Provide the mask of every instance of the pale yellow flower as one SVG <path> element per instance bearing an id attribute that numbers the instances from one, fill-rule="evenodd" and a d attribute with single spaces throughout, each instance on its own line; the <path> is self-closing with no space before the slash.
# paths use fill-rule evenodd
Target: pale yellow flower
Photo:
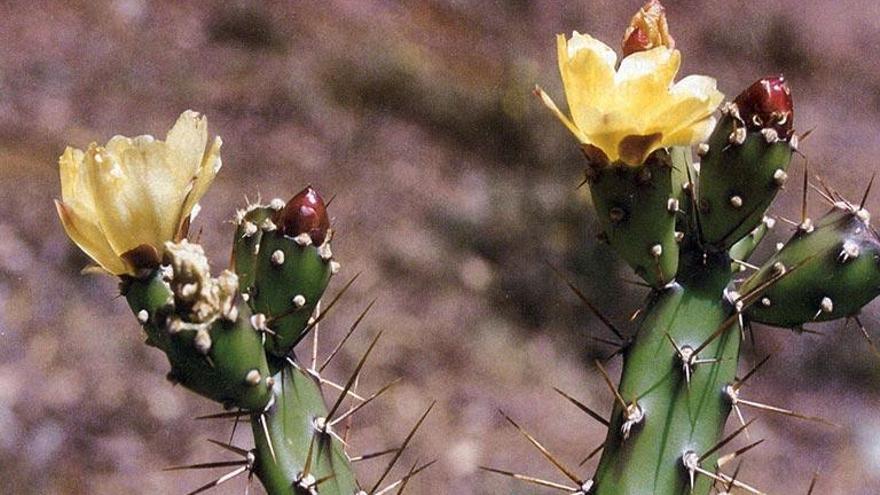
<path id="1" fill-rule="evenodd" d="M 68 236 L 104 270 L 117 275 L 137 273 L 144 260 L 158 259 L 166 241 L 177 240 L 185 235 L 194 210 L 221 167 L 220 138 L 216 137 L 208 149 L 207 119 L 192 111 L 185 111 L 179 118 L 163 142 L 146 135 L 133 138 L 114 136 L 104 147 L 93 143 L 84 151 L 69 146 L 59 159 L 62 194 L 62 201 L 56 200 L 56 207 Z"/>
<path id="2" fill-rule="evenodd" d="M 538 88 L 542 100 L 578 139 L 591 159 L 613 163 L 619 161 L 632 166 L 642 164 L 650 153 L 660 148 L 692 145 L 705 139 L 716 123 L 713 114 L 724 96 L 716 88 L 716 81 L 710 77 L 693 75 L 673 83 L 681 62 L 680 52 L 665 45 L 634 53 L 622 59 L 616 70 L 617 55 L 611 48 L 590 36 L 574 32 L 570 40 L 559 34 L 557 38 L 559 67 L 571 116 L 564 115 L 547 94 Z"/>

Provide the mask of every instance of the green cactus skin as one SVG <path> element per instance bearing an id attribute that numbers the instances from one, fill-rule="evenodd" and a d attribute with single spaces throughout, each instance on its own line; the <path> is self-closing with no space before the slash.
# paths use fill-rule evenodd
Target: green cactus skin
<path id="1" fill-rule="evenodd" d="M 317 430 L 315 419 L 325 417 L 328 413 L 320 387 L 314 378 L 305 372 L 285 363 L 276 374 L 274 387 L 275 401 L 266 412 L 263 419 L 257 414 L 251 420 L 256 449 L 256 459 L 254 471 L 263 484 L 269 495 L 310 495 L 306 488 L 298 486 L 311 448 L 310 474 L 317 480 L 327 479 L 321 482 L 316 493 L 323 495 L 355 495 L 360 489 L 355 478 L 350 462 L 339 441 L 332 436 Z M 265 421 L 265 426 L 272 444 L 271 450 L 261 421 Z"/>
<path id="2" fill-rule="evenodd" d="M 735 243 L 729 250 L 729 255 L 732 261 L 731 269 L 736 273 L 746 271 L 747 266 L 739 262 L 747 261 L 763 240 L 768 232 L 775 226 L 775 220 L 766 216 L 759 226 L 747 235 Z"/>
<path id="3" fill-rule="evenodd" d="M 233 254 L 234 266 L 244 294 L 248 294 L 248 302 L 254 313 L 264 314 L 268 320 L 271 332 L 266 337 L 266 349 L 274 356 L 282 357 L 288 354 L 306 330 L 317 303 L 328 285 L 332 270 L 329 252 L 329 235 L 323 246 L 301 245 L 295 240 L 279 233 L 271 219 L 277 210 L 271 207 L 251 207 L 242 219 L 236 232 Z"/>
<path id="4" fill-rule="evenodd" d="M 162 350 L 166 355 L 172 368 L 168 377 L 194 392 L 230 407 L 236 407 L 247 410 L 262 410 L 270 400 L 271 394 L 267 380 L 270 374 L 260 336 L 251 325 L 247 308 L 241 309 L 235 322 L 219 319 L 209 325 L 210 348 L 206 354 L 199 352 L 194 341 L 196 330 L 182 330 L 175 333 L 168 332 L 167 321 L 175 309 L 171 290 L 163 280 L 161 270 L 156 270 L 145 278 L 127 278 L 123 284 L 123 294 L 147 333 L 147 343 Z"/>
<path id="5" fill-rule="evenodd" d="M 748 308 L 746 313 L 749 319 L 774 326 L 795 327 L 814 321 L 824 321 L 856 315 L 860 308 L 880 294 L 880 240 L 869 225 L 867 211 L 847 204 L 838 204 L 811 228 L 800 227 L 793 237 L 752 276 L 743 285 L 741 291 L 745 293 L 777 274 L 781 270 L 798 269 L 765 291 L 760 301 Z"/>
<path id="6" fill-rule="evenodd" d="M 624 440 L 621 429 L 625 415 L 619 402 L 615 405 L 603 453 L 595 477 L 594 494 L 601 495 L 644 494 L 689 494 L 688 474 L 682 463 L 682 455 L 689 450 L 701 454 L 713 446 L 722 433 L 731 405 L 722 393 L 723 387 L 735 379 L 740 342 L 739 322 L 728 319 L 733 310 L 724 298 L 724 291 L 730 280 L 729 259 L 725 256 L 714 256 L 705 267 L 696 259 L 684 264 L 677 282 L 664 289 L 652 292 L 636 340 L 624 355 L 624 369 L 619 388 L 620 394 L 629 403 L 635 399 L 645 414 L 645 419 L 634 427 L 629 437 Z M 699 353 L 699 359 L 718 359 L 715 363 L 695 364 L 688 385 L 681 360 L 669 337 L 681 347 L 698 348 L 725 323 L 729 326 Z M 697 475 L 694 494 L 707 494 L 711 488 L 708 479 Z M 716 458 L 710 457 L 701 464 L 711 470 Z"/>
<path id="7" fill-rule="evenodd" d="M 674 280 L 678 266 L 679 250 L 675 234 L 676 217 L 679 201 L 675 194 L 672 181 L 673 171 L 672 161 L 667 151 L 661 150 L 652 154 L 644 165 L 635 168 L 620 164 L 587 169 L 592 199 L 602 228 L 609 243 L 636 272 L 641 277 L 653 287 L 661 287 Z"/>
<path id="8" fill-rule="evenodd" d="M 784 183 L 793 152 L 792 142 L 778 139 L 775 132 L 765 133 L 746 130 L 729 111 L 719 122 L 708 141 L 708 150 L 703 153 L 700 164 L 700 186 L 698 190 L 702 239 L 705 244 L 724 251 L 745 236 L 760 224 L 768 207 Z M 745 139 L 737 144 L 737 131 Z"/>

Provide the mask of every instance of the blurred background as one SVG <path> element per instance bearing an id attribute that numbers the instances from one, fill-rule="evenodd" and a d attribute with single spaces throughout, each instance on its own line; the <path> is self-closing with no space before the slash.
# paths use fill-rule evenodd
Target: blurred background
<path id="1" fill-rule="evenodd" d="M 146 346 L 112 278 L 77 274 L 88 261 L 66 238 L 51 203 L 60 194 L 56 162 L 66 143 L 81 147 L 117 134 L 164 134 L 184 108 L 207 113 L 210 132 L 224 137 L 223 168 L 195 224 L 217 271 L 227 265 L 232 212 L 248 198 L 289 197 L 311 182 L 332 202 L 337 232 L 333 248 L 344 267 L 329 293 L 358 271 L 364 274 L 322 329 L 326 353 L 371 298 L 380 302 L 329 374 L 343 382 L 373 333 L 386 332 L 361 386 L 372 391 L 397 375 L 405 378 L 388 399 L 358 415 L 352 443 L 355 454 L 398 445 L 431 399 L 439 403 L 395 473 L 399 477 L 416 459 L 440 461 L 407 486 L 410 493 L 491 494 L 551 493 L 476 469 L 482 464 L 564 481 L 497 413 L 501 407 L 571 466 L 605 438 L 600 427 L 552 392 L 555 385 L 606 414 L 613 401 L 590 362 L 611 350 L 589 339 L 605 330 L 540 260 L 552 260 L 624 328 L 645 295 L 625 266 L 594 238 L 598 231 L 580 182 L 583 163 L 574 141 L 530 93 L 536 82 L 561 102 L 554 34 L 578 29 L 616 46 L 640 1 L 334 0 L 296 2 L 57 1 L 0 1 L 0 492 L 20 494 L 184 493 L 213 478 L 211 473 L 162 473 L 162 466 L 226 458 L 204 439 L 227 437 L 230 425 L 191 420 L 219 408 L 165 381 L 165 357 Z M 801 145 L 814 170 L 848 197 L 859 198 L 880 157 L 880 5 L 871 0 L 741 2 L 669 0 L 666 4 L 673 33 L 684 56 L 683 74 L 711 74 L 730 98 L 760 76 L 783 71 L 794 89 L 796 129 L 816 129 Z M 880 362 L 855 329 L 838 322 L 816 327 L 824 337 L 757 326 L 757 347 L 746 346 L 743 370 L 769 352 L 776 354 L 743 395 L 842 423 L 840 429 L 765 414 L 750 431 L 766 443 L 751 452 L 739 477 L 772 493 L 805 494 L 814 471 L 820 474 L 815 494 L 874 494 L 880 492 Z M 799 216 L 799 189 L 792 184 L 771 211 L 792 217 Z M 381 460 L 358 464 L 361 480 L 370 487 L 385 463 Z M 877 303 L 862 316 L 869 330 L 880 339 Z M 245 481 L 239 477 L 214 493 L 243 494 Z M 790 234 L 781 222 L 765 248 Z M 825 209 L 814 196 L 809 211 L 817 216 Z M 792 171 L 799 176 L 804 160 L 797 158 Z"/>

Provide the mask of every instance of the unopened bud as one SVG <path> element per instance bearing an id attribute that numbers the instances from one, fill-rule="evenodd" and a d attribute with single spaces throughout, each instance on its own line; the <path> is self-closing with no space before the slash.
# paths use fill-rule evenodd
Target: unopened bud
<path id="1" fill-rule="evenodd" d="M 287 236 L 295 237 L 306 234 L 311 238 L 313 245 L 320 246 L 326 238 L 330 225 L 324 201 L 318 192 L 309 186 L 289 200 L 283 209 L 277 212 L 273 221 L 282 233 Z"/>
<path id="2" fill-rule="evenodd" d="M 623 46 L 623 56 L 625 57 L 633 53 L 650 50 L 659 46 L 665 46 L 671 49 L 674 48 L 674 40 L 669 33 L 665 10 L 659 0 L 650 0 L 634 15 L 624 35 Z"/>
<path id="3" fill-rule="evenodd" d="M 779 139 L 789 139 L 792 134 L 793 106 L 790 88 L 782 75 L 774 77 L 765 77 L 755 82 L 739 95 L 734 101 L 740 117 L 749 128 L 755 130 L 774 129 Z"/>

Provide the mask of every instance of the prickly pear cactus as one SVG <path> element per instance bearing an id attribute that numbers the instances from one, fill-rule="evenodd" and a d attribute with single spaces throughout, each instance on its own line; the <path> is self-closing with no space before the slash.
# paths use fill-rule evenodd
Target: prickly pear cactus
<path id="1" fill-rule="evenodd" d="M 820 194 L 831 204 L 831 212 L 814 224 L 804 213 L 793 236 L 764 264 L 753 265 L 748 259 L 776 222 L 766 210 L 788 179 L 790 164 L 799 144 L 793 127 L 792 93 L 783 76 L 761 78 L 714 114 L 722 99 L 710 77 L 692 75 L 674 83 L 680 60 L 660 1 L 650 0 L 634 17 L 624 36 L 624 58 L 618 62 L 612 49 L 594 38 L 575 32 L 570 39 L 558 36 L 559 65 L 570 115 L 564 114 L 540 88 L 535 92 L 577 139 L 587 159 L 587 182 L 605 240 L 651 289 L 639 314 L 636 332 L 628 336 L 574 289 L 619 339 L 624 371 L 616 385 L 601 362 L 595 362 L 615 399 L 609 418 L 563 392 L 563 396 L 609 429 L 605 440 L 581 464 L 603 451 L 593 476 L 579 475 L 511 420 L 569 482 L 563 483 L 492 468 L 487 470 L 574 494 L 627 495 L 664 495 L 728 493 L 735 488 L 752 493 L 763 493 L 729 470 L 734 461 L 763 440 L 732 449 L 747 437 L 746 408 L 828 423 L 824 420 L 743 398 L 743 385 L 763 363 L 737 377 L 740 348 L 751 322 L 799 329 L 810 322 L 857 317 L 860 308 L 880 294 L 880 240 L 863 205 L 849 202 L 830 189 Z M 732 410 L 739 425 L 725 437 L 725 427 Z M 700 161 L 691 162 L 693 148 Z"/>
<path id="2" fill-rule="evenodd" d="M 176 466 L 170 470 L 228 468 L 233 470 L 190 493 L 200 493 L 237 477 L 259 478 L 269 495 L 366 495 L 355 475 L 345 440 L 353 415 L 388 390 L 390 384 L 369 396 L 358 395 L 355 387 L 367 358 L 378 342 L 377 335 L 345 385 L 332 383 L 321 374 L 373 305 L 368 306 L 330 356 L 319 363 L 315 339 L 310 364 L 298 360 L 295 346 L 311 334 L 317 339 L 317 325 L 351 283 L 320 313 L 320 301 L 338 267 L 331 250 L 332 230 L 323 198 L 310 186 L 286 202 L 277 198 L 268 204 L 254 204 L 236 213 L 231 268 L 214 277 L 203 247 L 187 240 L 186 235 L 199 200 L 220 168 L 219 137 L 207 148 L 207 120 L 193 112 L 184 112 L 163 142 L 146 135 L 131 139 L 117 136 L 105 146 L 91 145 L 86 152 L 69 148 L 61 158 L 62 200 L 55 203 L 68 235 L 99 265 L 99 270 L 121 277 L 121 291 L 146 335 L 146 344 L 163 352 L 170 363 L 168 379 L 223 406 L 226 411 L 199 418 L 235 420 L 230 442 L 213 442 L 219 447 L 238 456 L 238 460 Z M 381 485 L 424 419 L 424 415 L 400 447 L 384 453 L 394 456 L 369 494 L 387 493 L 427 466 L 415 466 L 407 475 L 385 487 Z M 248 448 L 232 444 L 236 427 L 241 420 L 250 422 L 255 446 Z"/>

